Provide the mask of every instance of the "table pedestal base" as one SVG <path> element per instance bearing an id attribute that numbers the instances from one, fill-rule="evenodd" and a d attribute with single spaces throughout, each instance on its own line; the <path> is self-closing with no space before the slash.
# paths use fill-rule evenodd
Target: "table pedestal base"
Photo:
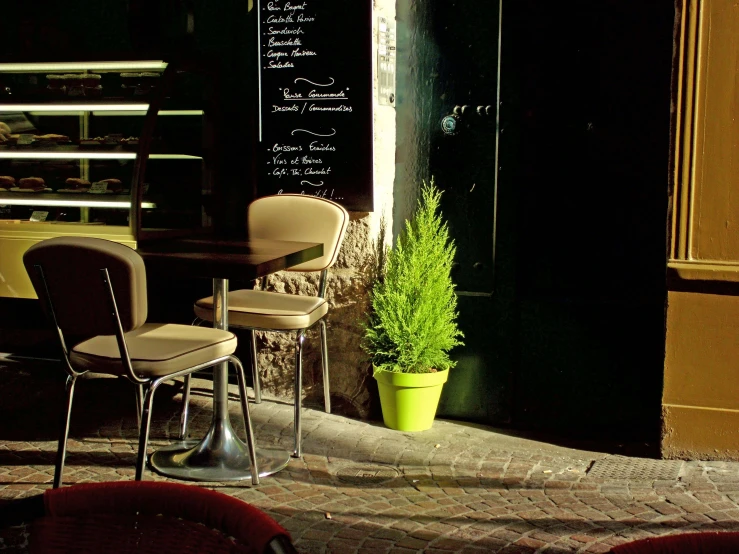
<path id="1" fill-rule="evenodd" d="M 216 433 L 219 427 L 212 428 L 201 441 L 185 441 L 156 451 L 149 457 L 149 463 L 152 469 L 162 475 L 178 479 L 196 481 L 230 481 L 251 480 L 249 448 L 233 432 L 229 424 Z M 290 457 L 289 453 L 276 449 L 258 449 L 256 453 L 259 477 L 263 477 L 276 473 L 288 465 Z"/>

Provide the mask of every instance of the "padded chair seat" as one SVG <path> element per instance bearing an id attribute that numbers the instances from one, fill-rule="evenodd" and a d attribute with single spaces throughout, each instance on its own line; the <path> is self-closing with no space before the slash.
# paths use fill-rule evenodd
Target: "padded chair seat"
<path id="1" fill-rule="evenodd" d="M 212 328 L 173 324 L 145 324 L 137 329 L 125 334 L 125 338 L 134 372 L 141 377 L 157 377 L 166 375 L 233 354 L 237 345 L 237 338 L 230 332 Z M 75 346 L 70 353 L 70 362 L 76 371 L 88 371 L 125 375 L 115 335 L 94 337 Z"/>
<path id="2" fill-rule="evenodd" d="M 229 325 L 250 328 L 281 330 L 296 330 L 308 328 L 325 316 L 328 311 L 328 302 L 323 298 L 312 296 L 304 296 L 282 293 L 244 289 L 230 292 L 228 296 L 228 313 Z M 208 321 L 213 321 L 213 297 L 209 297 L 198 300 L 194 307 L 195 314 L 201 319 Z"/>

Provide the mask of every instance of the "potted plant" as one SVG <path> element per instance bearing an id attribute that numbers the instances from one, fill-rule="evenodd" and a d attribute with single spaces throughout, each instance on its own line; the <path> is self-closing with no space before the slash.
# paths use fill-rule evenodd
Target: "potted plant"
<path id="1" fill-rule="evenodd" d="M 421 197 L 412 218 L 406 221 L 404 230 L 398 238 L 395 247 L 385 250 L 381 246 L 377 253 L 381 263 L 370 293 L 371 313 L 366 323 L 363 346 L 371 359 L 379 391 L 384 423 L 391 428 L 404 431 L 422 431 L 432 426 L 441 392 L 449 371 L 456 363 L 449 358 L 449 350 L 462 343 L 463 334 L 457 326 L 457 302 L 451 269 L 456 250 L 439 210 L 441 193 L 432 182 L 422 186 Z"/>

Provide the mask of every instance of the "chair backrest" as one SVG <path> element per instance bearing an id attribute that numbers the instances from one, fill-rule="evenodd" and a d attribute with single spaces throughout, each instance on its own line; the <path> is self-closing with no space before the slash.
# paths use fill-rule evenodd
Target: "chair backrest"
<path id="1" fill-rule="evenodd" d="M 69 236 L 48 239 L 34 245 L 24 254 L 23 261 L 35 290 L 45 309 L 47 301 L 51 302 L 58 325 L 64 334 L 85 338 L 100 335 L 111 335 L 116 333 L 116 324 L 110 308 L 109 292 L 103 280 L 101 270 L 107 269 L 114 292 L 123 331 L 128 332 L 144 324 L 147 317 L 147 297 L 145 268 L 143 260 L 137 252 L 127 246 L 103 239 Z M 43 278 L 36 267 L 43 271 Z"/>
<path id="2" fill-rule="evenodd" d="M 324 246 L 324 255 L 317 259 L 289 268 L 292 271 L 319 271 L 327 268 L 335 263 L 349 220 L 349 214 L 343 207 L 336 203 L 322 198 L 293 194 L 262 197 L 249 204 L 247 223 L 249 237 L 266 239 L 309 242 L 321 242 Z"/>

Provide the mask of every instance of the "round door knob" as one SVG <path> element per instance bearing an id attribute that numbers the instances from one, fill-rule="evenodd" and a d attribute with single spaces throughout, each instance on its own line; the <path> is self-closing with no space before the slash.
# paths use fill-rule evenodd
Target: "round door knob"
<path id="1" fill-rule="evenodd" d="M 443 132 L 447 135 L 453 135 L 457 133 L 459 128 L 459 117 L 453 113 L 442 118 L 441 123 L 441 128 Z"/>
<path id="2" fill-rule="evenodd" d="M 490 105 L 489 105 L 485 107 L 485 111 L 486 115 L 490 116 L 494 115 L 494 107 Z"/>
<path id="3" fill-rule="evenodd" d="M 481 116 L 485 115 L 485 107 L 480 105 L 481 106 L 477 106 L 476 111 L 479 116 Z"/>
<path id="4" fill-rule="evenodd" d="M 463 105 L 461 108 L 461 113 L 462 115 L 466 115 L 469 111 L 470 110 L 470 106 L 468 105 Z"/>

